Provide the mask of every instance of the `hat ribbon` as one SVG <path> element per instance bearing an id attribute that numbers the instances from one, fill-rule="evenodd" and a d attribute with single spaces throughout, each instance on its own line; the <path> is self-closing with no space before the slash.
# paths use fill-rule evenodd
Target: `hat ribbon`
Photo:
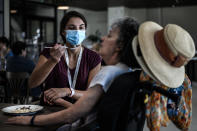
<path id="1" fill-rule="evenodd" d="M 168 46 L 168 45 L 165 40 L 164 35 L 164 29 L 163 29 L 159 31 L 157 31 L 154 35 L 154 42 L 157 49 L 162 58 L 171 65 L 175 67 L 180 67 L 184 65 L 187 61 L 187 60 L 188 59 L 183 56 L 179 54 L 176 57 L 174 54 L 170 49 Z"/>

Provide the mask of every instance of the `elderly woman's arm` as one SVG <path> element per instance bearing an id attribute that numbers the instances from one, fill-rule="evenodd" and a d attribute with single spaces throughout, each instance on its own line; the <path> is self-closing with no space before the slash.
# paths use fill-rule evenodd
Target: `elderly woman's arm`
<path id="1" fill-rule="evenodd" d="M 71 123 L 90 112 L 95 105 L 98 101 L 104 92 L 101 86 L 97 85 L 93 87 L 88 89 L 85 93 L 74 105 L 67 109 L 57 112 L 46 115 L 39 115 L 35 117 L 34 122 L 35 125 L 45 125 L 61 123 Z M 16 124 L 29 125 L 32 117 L 30 116 L 18 116 L 20 117 L 15 117 L 9 118 L 7 122 L 5 123 L 12 124 Z"/>

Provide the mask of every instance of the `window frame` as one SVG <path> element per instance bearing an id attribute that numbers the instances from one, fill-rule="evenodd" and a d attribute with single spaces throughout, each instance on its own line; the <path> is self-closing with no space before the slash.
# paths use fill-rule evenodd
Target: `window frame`
<path id="1" fill-rule="evenodd" d="M 1 0 L 0 1 L 2 1 L 2 10 L 0 10 L 0 14 L 2 17 L 2 28 L 1 26 L 2 30 L 2 35 L 3 37 L 5 33 L 4 30 L 4 0 Z"/>

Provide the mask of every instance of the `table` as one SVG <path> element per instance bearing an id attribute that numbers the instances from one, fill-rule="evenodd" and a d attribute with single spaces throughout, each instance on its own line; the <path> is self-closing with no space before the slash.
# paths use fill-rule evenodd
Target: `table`
<path id="1" fill-rule="evenodd" d="M 6 71 L 4 70 L 0 70 L 0 85 L 1 83 L 4 84 L 6 83 Z"/>
<path id="2" fill-rule="evenodd" d="M 1 110 L 0 113 L 0 131 L 54 131 L 59 127 L 63 125 L 61 124 L 52 125 L 42 126 L 30 126 L 14 125 L 9 125 L 4 123 L 10 116 L 11 118 L 11 116 L 4 114 Z M 56 107 L 44 106 L 44 108 L 42 112 L 38 113 L 39 114 L 48 114 L 54 112 L 59 111 L 65 108 L 61 107 Z M 15 104 L 1 103 L 0 104 L 0 110 L 5 107 L 14 105 Z"/>
<path id="3" fill-rule="evenodd" d="M 7 84 L 6 73 L 6 71 L 4 71 L 0 70 L 0 97 L 4 97 L 5 95 L 5 88 Z"/>

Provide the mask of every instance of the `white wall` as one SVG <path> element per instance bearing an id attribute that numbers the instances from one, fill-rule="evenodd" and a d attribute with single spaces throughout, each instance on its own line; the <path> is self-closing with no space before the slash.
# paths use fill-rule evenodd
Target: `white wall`
<path id="1" fill-rule="evenodd" d="M 113 22 L 120 18 L 123 18 L 125 15 L 125 7 L 124 6 L 120 6 L 118 7 L 108 7 L 108 9 L 107 14 L 108 12 L 107 16 L 108 22 L 107 20 L 108 24 L 107 22 L 108 29 L 108 31 L 110 27 Z"/>
<path id="2" fill-rule="evenodd" d="M 138 9 L 132 9 L 122 6 L 119 6 L 115 7 L 108 7 L 108 29 L 110 25 L 116 20 L 120 18 L 127 17 L 132 17 L 137 20 L 137 21 L 141 23 L 142 22 L 146 20 L 147 18 L 147 14 L 146 14 L 147 9 L 142 8 Z"/>
<path id="3" fill-rule="evenodd" d="M 87 36 L 90 34 L 94 34 L 96 30 L 98 30 L 104 35 L 107 33 L 109 26 L 113 23 L 115 19 L 121 18 L 127 16 L 133 17 L 139 21 L 141 23 L 149 20 L 154 21 L 162 25 L 166 25 L 168 23 L 174 23 L 180 25 L 190 33 L 196 42 L 197 42 L 197 17 L 195 16 L 195 12 L 197 12 L 197 6 L 193 6 L 175 7 L 155 8 L 135 8 L 133 9 L 122 6 L 118 6 L 120 7 L 108 7 L 108 11 L 95 11 L 87 10 L 79 8 L 72 7 L 67 11 L 74 10 L 81 12 L 86 18 L 88 23 Z M 57 36 L 59 37 L 59 25 L 60 21 L 63 16 L 64 12 L 62 11 L 58 11 L 58 18 L 57 22 L 58 34 Z"/>
<path id="4" fill-rule="evenodd" d="M 157 23 L 162 25 L 163 21 L 162 22 L 163 17 L 162 19 L 162 13 L 163 9 L 161 8 L 151 8 L 147 9 L 147 11 L 146 16 L 147 14 L 146 19 L 147 20 L 153 21 L 157 22 Z"/>
<path id="5" fill-rule="evenodd" d="M 64 15 L 64 11 L 62 10 L 57 10 L 57 28 L 56 26 L 57 30 L 57 42 L 62 42 L 62 39 L 60 35 L 60 22 Z"/>
<path id="6" fill-rule="evenodd" d="M 9 20 L 10 16 L 9 10 L 10 10 L 9 6 L 10 0 L 4 0 L 4 36 L 7 36 L 5 37 L 10 38 L 10 18 Z"/>
<path id="7" fill-rule="evenodd" d="M 146 19 L 147 21 L 147 9 L 143 8 L 135 9 L 125 8 L 125 16 L 129 16 L 134 18 L 140 23 L 145 21 Z"/>
<path id="8" fill-rule="evenodd" d="M 197 10 L 197 6 L 185 6 L 183 7 L 174 7 L 156 8 L 151 8 L 145 9 L 147 8 L 135 9 L 127 9 L 127 13 L 130 17 L 134 17 L 140 22 L 146 21 L 149 20 L 154 21 L 164 26 L 169 23 L 173 23 L 179 25 L 188 31 L 191 35 L 195 41 L 197 47 L 197 19 L 196 14 Z"/>
<path id="9" fill-rule="evenodd" d="M 195 40 L 195 41 L 197 45 L 197 14 L 196 16 L 197 10 L 197 6 L 191 6 L 187 7 L 181 7 L 167 8 L 163 8 L 163 23 L 164 25 L 169 23 L 173 23 L 177 24 L 181 26 L 189 32 Z"/>

